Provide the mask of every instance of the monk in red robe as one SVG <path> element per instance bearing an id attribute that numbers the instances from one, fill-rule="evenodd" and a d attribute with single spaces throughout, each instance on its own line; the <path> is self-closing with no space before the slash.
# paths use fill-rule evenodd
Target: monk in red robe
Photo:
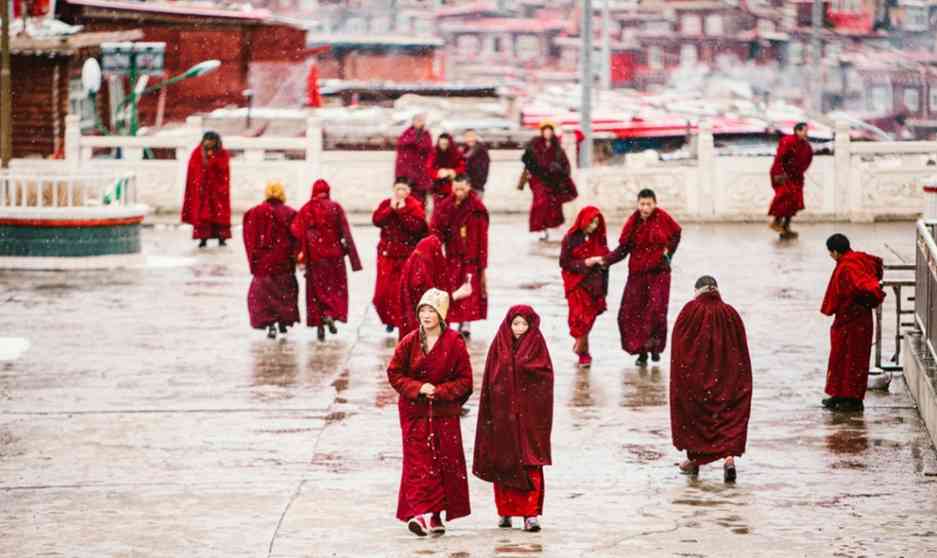
<path id="1" fill-rule="evenodd" d="M 574 225 L 569 229 L 562 242 L 560 257 L 560 264 L 568 307 L 568 323 L 570 334 L 575 340 L 574 351 L 579 357 L 579 365 L 584 368 L 590 367 L 592 362 L 589 347 L 589 335 L 597 317 L 607 310 L 606 300 L 608 285 L 608 269 L 601 265 L 610 252 L 608 246 L 605 220 L 599 209 L 589 205 L 581 210 Z"/>
<path id="2" fill-rule="evenodd" d="M 379 317 L 389 333 L 400 325 L 400 276 L 405 263 L 420 240 L 427 232 L 427 224 L 423 206 L 410 195 L 411 191 L 408 180 L 404 177 L 398 177 L 395 183 L 392 197 L 381 202 L 372 217 L 373 224 L 381 229 L 380 238 L 377 249 L 377 276 L 373 301 Z"/>
<path id="3" fill-rule="evenodd" d="M 464 173 L 466 168 L 465 158 L 461 150 L 456 144 L 450 134 L 444 133 L 438 137 L 436 146 L 428 162 L 427 171 L 432 182 L 432 188 L 435 204 L 440 202 L 452 194 L 452 181 L 456 175 Z"/>
<path id="4" fill-rule="evenodd" d="M 477 132 L 473 128 L 465 131 L 464 136 L 466 167 L 465 172 L 469 178 L 473 190 L 483 199 L 486 185 L 488 181 L 490 166 L 490 158 L 487 146 L 479 139 Z"/>
<path id="5" fill-rule="evenodd" d="M 873 310 L 884 301 L 885 294 L 880 285 L 883 274 L 883 263 L 881 258 L 852 250 L 848 238 L 841 234 L 833 234 L 827 241 L 827 248 L 836 265 L 828 285 L 820 312 L 828 316 L 835 316 L 830 332 L 831 346 L 825 391 L 830 397 L 822 401 L 823 406 L 831 410 L 852 411 L 862 410 L 864 397 L 867 386 L 874 327 Z"/>
<path id="6" fill-rule="evenodd" d="M 450 312 L 450 322 L 459 323 L 459 332 L 467 338 L 470 334 L 470 322 L 487 319 L 486 269 L 488 262 L 488 236 L 489 216 L 485 205 L 472 189 L 466 176 L 462 174 L 455 177 L 452 194 L 434 209 L 431 224 L 431 231 L 441 239 L 445 246 L 449 287 L 452 292 L 466 286 L 471 293 L 464 298 L 456 296 Z"/>
<path id="7" fill-rule="evenodd" d="M 243 237 L 250 270 L 253 277 L 247 297 L 251 326 L 256 329 L 267 329 L 268 338 L 276 338 L 278 329 L 281 334 L 287 333 L 287 328 L 300 321 L 298 302 L 299 289 L 295 274 L 298 243 L 290 233 L 290 225 L 297 212 L 285 204 L 286 198 L 283 184 L 272 181 L 265 189 L 265 202 L 247 211 L 243 218 Z"/>
<path id="8" fill-rule="evenodd" d="M 199 240 L 199 248 L 207 246 L 208 239 L 217 238 L 220 246 L 226 246 L 226 239 L 231 238 L 230 179 L 229 154 L 223 147 L 220 136 L 214 132 L 205 132 L 200 146 L 194 149 L 189 160 L 186 181 L 186 186 L 181 217 L 182 222 L 193 225 L 193 239 Z"/>
<path id="9" fill-rule="evenodd" d="M 418 306 L 420 329 L 410 333 L 399 343 L 387 370 L 390 385 L 400 394 L 398 406 L 403 446 L 403 466 L 396 517 L 407 523 L 410 531 L 419 536 L 444 533 L 446 528 L 441 516 L 445 511 L 447 522 L 470 514 L 470 507 L 466 465 L 459 421 L 463 404 L 467 401 L 473 390 L 472 369 L 467 349 L 459 334 L 445 326 L 449 297 L 445 291 L 431 289 L 425 293 Z"/>
<path id="10" fill-rule="evenodd" d="M 495 500 L 500 519 L 499 528 L 511 528 L 511 517 L 524 517 L 524 531 L 540 531 L 539 517 L 543 512 L 544 490 L 543 466 L 551 465 L 551 436 L 553 412 L 554 371 L 547 344 L 540 330 L 540 318 L 530 306 L 513 306 L 508 312 L 489 350 L 482 387 L 474 451 L 473 474 L 479 478 L 494 483 Z"/>
<path id="11" fill-rule="evenodd" d="M 652 190 L 644 189 L 638 193 L 638 208 L 625 224 L 619 239 L 619 247 L 606 259 L 607 265 L 612 265 L 630 254 L 629 274 L 618 317 L 622 348 L 631 355 L 639 354 L 636 365 L 646 366 L 649 352 L 654 363 L 660 361 L 660 354 L 665 349 L 667 336 L 667 319 L 671 280 L 671 261 L 681 239 L 681 228 L 667 212 L 657 206 L 656 195 Z"/>
<path id="12" fill-rule="evenodd" d="M 398 139 L 395 169 L 395 176 L 408 178 L 414 196 L 425 205 L 427 195 L 432 189 L 432 181 L 429 176 L 427 170 L 433 147 L 432 137 L 425 127 L 425 115 L 418 115 L 413 118 L 412 125 L 404 131 Z"/>
<path id="13" fill-rule="evenodd" d="M 579 195 L 572 179 L 570 162 L 561 146 L 552 123 L 545 122 L 540 125 L 540 135 L 532 140 L 525 149 L 522 159 L 525 169 L 518 187 L 522 190 L 525 182 L 529 182 L 532 195 L 532 202 L 529 218 L 529 230 L 532 232 L 545 231 L 542 240 L 549 240 L 549 229 L 564 224 L 563 205 L 575 199 Z"/>
<path id="14" fill-rule="evenodd" d="M 413 252 L 404 264 L 400 274 L 400 311 L 399 335 L 400 339 L 418 328 L 418 321 L 413 311 L 425 292 L 431 289 L 450 291 L 447 261 L 443 251 L 443 244 L 439 237 L 434 234 L 430 234 L 419 242 Z M 463 285 L 451 293 L 451 300 L 459 300 L 471 294 L 470 285 Z"/>
<path id="15" fill-rule="evenodd" d="M 805 209 L 803 192 L 805 175 L 812 161 L 813 151 L 807 139 L 807 124 L 802 122 L 795 125 L 793 135 L 783 136 L 779 143 L 777 152 L 770 170 L 771 180 L 775 193 L 769 209 L 769 215 L 774 218 L 770 227 L 785 236 L 797 235 L 790 228 L 791 219 L 801 210 Z"/>
<path id="16" fill-rule="evenodd" d="M 330 199 L 330 187 L 326 181 L 319 179 L 314 184 L 311 200 L 305 204 L 293 221 L 291 228 L 292 235 L 299 240 L 306 269 L 307 326 L 317 328 L 317 336 L 320 341 L 325 340 L 325 327 L 333 334 L 337 334 L 336 321 L 348 322 L 348 293 L 347 274 L 344 259 L 348 257 L 353 271 L 360 271 L 362 267 L 345 213 L 341 205 Z"/>
<path id="17" fill-rule="evenodd" d="M 735 309 L 722 301 L 716 280 L 709 276 L 703 276 L 695 284 L 695 298 L 686 304 L 675 322 L 671 355 L 670 406 L 673 445 L 679 450 L 687 452 L 688 460 L 679 465 L 684 474 L 697 475 L 701 466 L 724 458 L 724 482 L 735 482 L 737 476 L 734 458 L 743 455 L 746 445 L 752 395 L 752 367 L 744 324 Z"/>

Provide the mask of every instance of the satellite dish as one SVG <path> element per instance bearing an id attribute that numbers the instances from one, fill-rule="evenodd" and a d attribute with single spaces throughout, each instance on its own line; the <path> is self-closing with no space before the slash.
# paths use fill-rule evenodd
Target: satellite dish
<path id="1" fill-rule="evenodd" d="M 101 68 L 96 58 L 88 58 L 83 65 L 81 75 L 82 84 L 86 94 L 95 94 L 100 90 L 102 81 L 102 75 Z"/>

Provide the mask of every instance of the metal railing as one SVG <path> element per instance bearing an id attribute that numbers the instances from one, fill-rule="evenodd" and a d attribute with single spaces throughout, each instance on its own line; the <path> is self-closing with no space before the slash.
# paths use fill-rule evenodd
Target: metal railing
<path id="1" fill-rule="evenodd" d="M 129 206 L 138 204 L 136 176 L 131 173 L 120 174 L 106 173 L 47 174 L 30 172 L 14 172 L 0 173 L 0 208 L 59 208 L 115 206 Z"/>
<path id="2" fill-rule="evenodd" d="M 914 305 L 915 320 L 921 331 L 931 358 L 937 356 L 935 349 L 937 345 L 937 244 L 934 239 L 936 222 L 921 220 L 917 222 L 915 277 L 916 289 Z"/>
<path id="3" fill-rule="evenodd" d="M 886 279 L 881 282 L 882 288 L 886 290 L 891 289 L 895 302 L 894 343 L 895 347 L 893 355 L 889 359 L 889 364 L 883 363 L 884 311 L 884 304 L 878 306 L 875 310 L 875 340 L 874 359 L 875 369 L 887 372 L 895 372 L 903 370 L 900 363 L 901 349 L 901 344 L 905 331 L 910 328 L 916 329 L 917 325 L 913 318 L 915 311 L 913 305 L 917 299 L 914 295 L 916 281 L 912 279 L 899 280 L 895 279 Z M 884 265 L 886 276 L 893 272 L 912 272 L 916 271 L 916 266 L 911 264 Z M 908 317 L 912 317 L 911 321 L 907 321 Z"/>

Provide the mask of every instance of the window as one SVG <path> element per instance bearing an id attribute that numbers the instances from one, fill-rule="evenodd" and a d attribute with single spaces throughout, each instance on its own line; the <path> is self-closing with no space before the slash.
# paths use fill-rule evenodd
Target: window
<path id="1" fill-rule="evenodd" d="M 82 129 L 86 129 L 94 127 L 95 123 L 95 106 L 85 91 L 81 79 L 74 79 L 69 81 L 69 113 L 80 116 L 80 124 Z"/>
<path id="2" fill-rule="evenodd" d="M 711 14 L 706 16 L 705 23 L 705 31 L 707 36 L 719 36 L 723 35 L 723 19 L 721 15 L 717 14 Z"/>
<path id="3" fill-rule="evenodd" d="M 928 31 L 928 18 L 927 9 L 922 6 L 905 6 L 905 17 L 903 23 L 904 29 L 910 31 Z"/>
<path id="4" fill-rule="evenodd" d="M 661 47 L 653 46 L 648 49 L 648 65 L 650 69 L 657 70 L 662 68 L 662 54 Z"/>
<path id="5" fill-rule="evenodd" d="M 910 111 L 916 113 L 920 110 L 920 91 L 916 88 L 905 88 L 903 92 L 903 100 L 905 108 Z"/>
<path id="6" fill-rule="evenodd" d="M 682 16 L 681 21 L 681 30 L 683 34 L 690 35 L 700 35 L 702 32 L 702 25 L 700 16 L 693 14 L 687 14 Z"/>
<path id="7" fill-rule="evenodd" d="M 937 116 L 937 83 L 929 83 L 929 110 L 931 114 L 932 120 L 936 114 Z"/>
<path id="8" fill-rule="evenodd" d="M 680 53 L 680 64 L 683 66 L 688 66 L 696 64 L 698 60 L 698 49 L 696 45 L 687 43 L 682 45 Z"/>
<path id="9" fill-rule="evenodd" d="M 787 51 L 788 55 L 788 64 L 803 64 L 803 55 L 804 57 L 803 45 L 798 41 L 791 41 L 788 45 Z"/>
<path id="10" fill-rule="evenodd" d="M 457 43 L 459 53 L 463 56 L 473 56 L 480 50 L 480 41 L 477 35 L 466 34 L 458 36 Z"/>
<path id="11" fill-rule="evenodd" d="M 538 58 L 541 56 L 540 47 L 540 41 L 538 37 L 534 35 L 520 35 L 516 40 L 516 47 L 517 57 L 522 60 L 530 60 Z"/>
<path id="12" fill-rule="evenodd" d="M 888 86 L 878 85 L 871 88 L 867 103 L 868 109 L 877 114 L 892 112 L 890 89 Z"/>

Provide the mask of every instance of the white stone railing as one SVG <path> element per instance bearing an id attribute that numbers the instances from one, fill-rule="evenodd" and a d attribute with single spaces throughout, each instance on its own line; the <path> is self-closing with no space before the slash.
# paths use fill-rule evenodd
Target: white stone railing
<path id="1" fill-rule="evenodd" d="M 648 186 L 658 192 L 661 202 L 681 218 L 696 220 L 764 220 L 772 194 L 768 176 L 771 157 L 717 156 L 710 126 L 703 122 L 697 139 L 696 159 L 575 171 L 581 198 L 569 208 L 570 213 L 585 204 L 599 205 L 612 215 L 632 211 L 637 191 Z M 937 171 L 928 161 L 937 161 L 937 142 L 850 142 L 846 125 L 838 122 L 834 156 L 817 156 L 807 175 L 805 219 L 867 221 L 878 219 L 914 219 L 924 208 L 922 184 Z M 319 176 L 331 182 L 334 197 L 351 212 L 370 212 L 388 194 L 394 174 L 394 151 L 324 151 L 319 119 L 308 117 L 305 137 L 224 137 L 224 146 L 235 154 L 231 164 L 232 209 L 242 211 L 259 202 L 266 181 L 277 178 L 286 184 L 290 203 L 300 206 L 308 197 L 311 184 Z M 178 134 L 148 137 L 82 137 L 76 117 L 67 116 L 65 161 L 14 161 L 13 169 L 38 167 L 60 169 L 61 174 L 86 172 L 135 175 L 139 201 L 158 211 L 176 212 L 182 203 L 188 157 L 204 133 L 201 117 L 190 117 Z M 521 169 L 520 150 L 493 150 L 491 171 L 485 202 L 493 212 L 526 212 L 530 203 L 530 193 L 515 190 Z M 93 158 L 95 150 L 120 148 L 123 159 Z M 143 159 L 144 149 L 170 150 L 172 159 Z M 574 147 L 566 146 L 571 160 L 575 160 Z"/>
<path id="2" fill-rule="evenodd" d="M 62 168 L 19 170 L 18 166 L 0 174 L 0 209 L 13 210 L 53 210 L 61 208 L 83 208 L 108 206 L 114 208 L 136 206 L 138 201 L 136 179 L 132 173 L 88 172 L 62 173 Z"/>

